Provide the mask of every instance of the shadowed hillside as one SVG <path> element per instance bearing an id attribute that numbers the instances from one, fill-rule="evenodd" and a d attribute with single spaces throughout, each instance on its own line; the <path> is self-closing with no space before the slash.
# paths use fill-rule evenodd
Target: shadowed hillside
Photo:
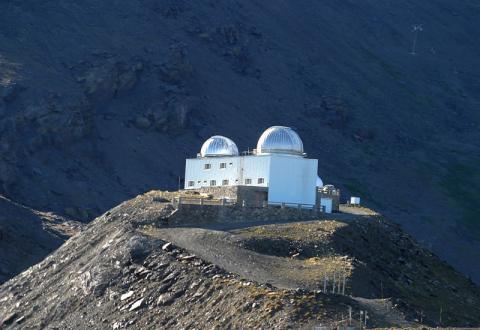
<path id="1" fill-rule="evenodd" d="M 82 225 L 74 221 L 69 221 L 66 219 L 51 213 L 40 212 L 18 204 L 0 195 L 0 284 L 21 272 L 32 265 L 39 262 L 54 250 L 60 246 L 71 236 L 76 233 L 81 229 Z"/>
<path id="2" fill-rule="evenodd" d="M 367 311 L 369 327 L 391 327 L 450 326 L 474 327 L 480 324 L 480 290 L 476 285 L 415 242 L 412 237 L 379 215 L 335 214 L 320 214 L 316 220 L 304 221 L 300 218 L 281 224 L 261 218 L 262 208 L 237 222 L 212 218 L 199 219 L 198 213 L 186 208 L 175 209 L 172 204 L 162 201 L 158 192 L 151 192 L 125 202 L 102 215 L 41 262 L 0 286 L 0 326 L 9 329 L 59 328 L 64 329 L 159 329 L 212 328 L 225 329 L 265 328 L 288 329 L 311 329 L 322 324 L 331 328 L 348 322 L 345 316 L 352 308 L 353 326 L 357 327 L 361 311 Z M 185 221 L 177 226 L 169 222 L 180 213 Z M 338 279 L 345 278 L 344 285 L 332 285 L 334 276 Z M 328 276 L 330 282 L 324 287 L 324 276 Z M 225 212 L 231 212 L 231 207 L 223 206 Z"/>
<path id="3" fill-rule="evenodd" d="M 478 4 L 470 1 L 310 1 L 155 1 L 151 0 L 117 1 L 57 1 L 9 0 L 0 2 L 0 190 L 5 196 L 36 209 L 59 212 L 86 221 L 125 199 L 155 187 L 176 187 L 186 157 L 195 155 L 204 139 L 214 134 L 228 135 L 243 149 L 252 148 L 263 129 L 276 124 L 296 127 L 310 156 L 319 159 L 320 176 L 349 194 L 357 195 L 398 223 L 421 242 L 464 273 L 480 282 L 480 236 L 477 216 L 480 186 L 479 106 L 480 90 Z M 414 24 L 422 24 L 415 55 L 411 54 Z"/>

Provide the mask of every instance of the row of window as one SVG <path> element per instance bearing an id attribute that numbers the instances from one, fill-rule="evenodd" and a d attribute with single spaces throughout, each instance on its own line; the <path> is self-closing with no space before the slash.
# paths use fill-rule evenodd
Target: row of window
<path id="1" fill-rule="evenodd" d="M 248 178 L 244 180 L 244 184 L 247 185 L 252 184 L 252 179 Z M 262 184 L 265 182 L 264 178 L 258 178 L 257 180 L 257 184 Z M 188 187 L 191 187 L 195 186 L 195 181 L 188 181 Z M 228 179 L 224 179 L 223 181 L 222 179 L 222 185 L 229 185 L 229 181 Z M 217 184 L 216 180 L 210 180 L 210 186 L 216 186 Z M 202 182 L 203 181 L 200 181 L 196 182 L 200 185 Z M 207 182 L 207 180 L 206 180 L 202 183 L 206 184 Z M 238 183 L 238 180 L 235 180 L 236 183 Z"/>
<path id="2" fill-rule="evenodd" d="M 210 186 L 216 186 L 217 184 L 216 180 L 210 180 Z M 222 179 L 222 185 L 227 185 L 229 184 L 229 180 L 228 179 L 224 179 L 223 181 Z M 191 187 L 195 186 L 195 181 L 188 181 L 188 186 Z M 202 182 L 205 184 L 208 182 L 206 180 Z M 201 181 L 198 181 L 199 186 L 201 183 Z"/>
<path id="3" fill-rule="evenodd" d="M 257 184 L 263 184 L 265 182 L 264 178 L 258 178 L 257 180 Z M 251 184 L 252 184 L 252 179 L 248 179 L 250 178 L 246 179 L 245 178 L 244 182 L 246 185 Z"/>
<path id="4" fill-rule="evenodd" d="M 227 167 L 227 163 L 223 162 L 219 164 L 219 168 L 221 169 L 225 169 Z M 212 164 L 208 163 L 207 163 L 205 164 L 204 165 L 204 169 L 207 170 L 212 168 Z M 232 164 L 234 163 L 229 163 L 230 166 L 234 165 Z"/>

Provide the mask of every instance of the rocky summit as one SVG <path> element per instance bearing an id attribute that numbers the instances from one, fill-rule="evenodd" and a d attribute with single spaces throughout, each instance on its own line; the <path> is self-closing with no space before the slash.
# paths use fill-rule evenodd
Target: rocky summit
<path id="1" fill-rule="evenodd" d="M 241 221 L 226 221 L 222 218 L 200 219 L 192 208 L 176 208 L 168 202 L 169 193 L 153 191 L 125 202 L 97 218 L 41 262 L 0 286 L 0 327 L 7 329 L 161 329 L 211 328 L 216 329 L 275 328 L 300 328 L 311 329 L 316 326 L 347 326 L 360 327 L 360 319 L 370 327 L 469 327 L 480 326 L 480 288 L 421 246 L 409 235 L 377 213 L 364 209 L 349 207 L 339 214 L 319 215 L 317 219 L 285 221 L 281 224 L 264 219 L 260 211 Z M 239 212 L 224 205 L 226 212 Z"/>
<path id="2" fill-rule="evenodd" d="M 187 156 L 195 156 L 203 140 L 218 133 L 232 138 L 246 151 L 265 128 L 276 124 L 294 127 L 304 139 L 309 156 L 319 159 L 320 177 L 341 188 L 345 195 L 354 195 L 389 218 L 461 272 L 480 283 L 480 232 L 478 221 L 480 146 L 479 113 L 480 93 L 478 55 L 480 51 L 479 6 L 473 1 L 337 1 L 198 1 L 188 0 L 160 1 L 64 0 L 60 1 L 8 0 L 0 1 L 0 195 L 29 208 L 87 222 L 121 202 L 151 189 L 176 188 Z"/>

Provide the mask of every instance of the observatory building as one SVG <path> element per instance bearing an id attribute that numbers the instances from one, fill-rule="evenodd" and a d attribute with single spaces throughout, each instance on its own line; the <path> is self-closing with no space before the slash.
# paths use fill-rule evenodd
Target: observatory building
<path id="1" fill-rule="evenodd" d="M 237 194 L 249 195 L 249 202 L 253 201 L 257 204 L 282 205 L 310 208 L 314 207 L 320 203 L 317 197 L 318 188 L 323 186 L 323 181 L 317 176 L 318 160 L 307 158 L 302 141 L 297 133 L 292 128 L 281 126 L 273 126 L 264 131 L 258 140 L 257 147 L 253 151 L 240 154 L 236 145 L 231 139 L 220 135 L 213 136 L 206 140 L 196 158 L 186 160 L 185 183 L 185 189 L 195 189 L 208 192 L 221 191 L 220 187 L 226 188 L 231 187 L 236 188 Z M 236 198 L 241 201 L 241 197 Z"/>

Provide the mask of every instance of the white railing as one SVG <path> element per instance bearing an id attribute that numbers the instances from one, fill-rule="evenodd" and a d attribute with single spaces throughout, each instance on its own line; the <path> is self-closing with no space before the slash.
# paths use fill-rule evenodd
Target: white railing
<path id="1" fill-rule="evenodd" d="M 308 209 L 314 209 L 323 210 L 324 207 L 320 206 L 321 205 L 311 204 L 293 203 L 277 202 L 273 202 L 269 201 L 268 204 L 268 206 L 279 206 L 282 208 L 289 207 L 289 208 Z"/>
<path id="2" fill-rule="evenodd" d="M 201 198 L 181 197 L 176 197 L 172 199 L 172 203 L 175 207 L 176 206 L 183 204 L 202 205 L 219 205 L 223 206 L 232 205 L 236 204 L 236 202 L 230 199 L 215 199 L 207 198 L 199 197 Z"/>

